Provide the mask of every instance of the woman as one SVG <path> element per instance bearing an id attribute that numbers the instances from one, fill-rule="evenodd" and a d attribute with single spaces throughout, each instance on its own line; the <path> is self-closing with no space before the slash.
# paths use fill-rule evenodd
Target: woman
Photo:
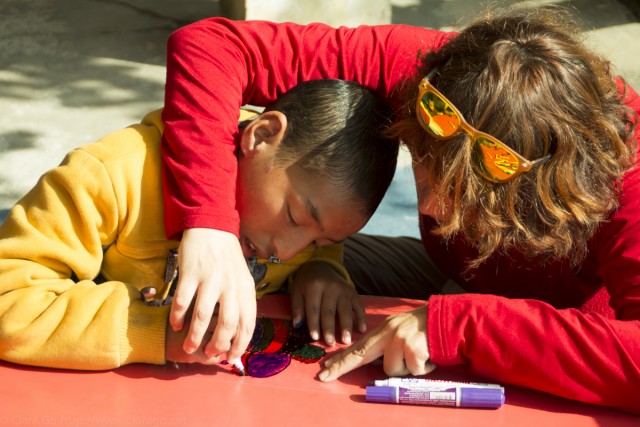
<path id="1" fill-rule="evenodd" d="M 412 154 L 419 203 L 422 242 L 430 259 L 468 293 L 459 295 L 432 295 L 422 309 L 392 317 L 346 351 L 330 360 L 319 377 L 326 382 L 383 355 L 387 375 L 425 374 L 437 366 L 466 365 L 471 372 L 499 381 L 523 386 L 590 403 L 639 412 L 635 397 L 640 386 L 640 178 L 635 166 L 637 139 L 635 128 L 640 101 L 634 91 L 611 76 L 608 62 L 585 48 L 574 36 L 579 33 L 559 8 L 512 12 L 478 21 L 456 34 L 399 25 L 332 29 L 326 26 L 204 20 L 176 32 L 169 43 L 165 147 L 166 225 L 169 236 L 186 230 L 181 249 L 195 258 L 213 256 L 209 235 L 227 232 L 232 249 L 236 222 L 232 208 L 226 218 L 206 217 L 216 189 L 227 181 L 220 173 L 213 179 L 198 176 L 199 162 L 208 163 L 213 156 L 222 167 L 233 148 L 231 129 L 214 141 L 202 137 L 213 124 L 203 112 L 209 103 L 235 99 L 221 105 L 230 116 L 243 103 L 262 104 L 301 80 L 334 77 L 358 81 L 382 94 L 398 113 L 392 132 L 406 144 Z M 182 291 L 187 297 L 208 286 L 216 287 L 235 315 L 226 323 L 228 335 L 210 344 L 212 350 L 227 348 L 235 331 L 233 324 L 243 317 L 234 282 L 203 278 L 184 284 Z M 239 268 L 224 276 L 243 279 Z M 171 319 L 180 327 L 180 306 Z M 201 190 L 196 196 L 185 190 L 196 186 Z M 234 339 L 242 343 L 246 338 L 239 332 Z"/>

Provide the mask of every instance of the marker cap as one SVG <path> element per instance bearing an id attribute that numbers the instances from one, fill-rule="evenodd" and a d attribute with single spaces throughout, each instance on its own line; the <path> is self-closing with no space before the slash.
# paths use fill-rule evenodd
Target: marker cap
<path id="1" fill-rule="evenodd" d="M 497 408 L 503 405 L 505 401 L 504 391 L 500 388 L 460 388 L 461 396 L 461 406 L 465 407 L 486 408 Z"/>
<path id="2" fill-rule="evenodd" d="M 396 403 L 396 387 L 386 386 L 366 386 L 366 402 L 387 403 Z"/>

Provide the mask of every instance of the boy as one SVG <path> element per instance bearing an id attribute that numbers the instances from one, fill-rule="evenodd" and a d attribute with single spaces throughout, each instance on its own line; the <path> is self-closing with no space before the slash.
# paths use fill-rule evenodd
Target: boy
<path id="1" fill-rule="evenodd" d="M 191 355 L 182 351 L 183 332 L 174 332 L 167 325 L 169 305 L 150 304 L 141 297 L 165 299 L 173 278 L 164 278 L 168 253 L 179 244 L 166 238 L 163 225 L 160 143 L 163 129 L 159 110 L 146 116 L 141 123 L 111 134 L 99 141 L 71 151 L 60 166 L 46 173 L 34 188 L 14 206 L 0 230 L 0 358 L 14 363 L 72 369 L 109 369 L 130 363 L 163 363 L 167 361 L 214 363 L 218 358 L 207 358 L 201 348 Z M 381 200 L 394 174 L 397 144 L 380 136 L 385 125 L 377 98 L 357 84 L 334 80 L 305 82 L 284 95 L 241 130 L 238 157 L 237 199 L 241 225 L 240 242 L 245 258 L 259 257 L 259 265 L 255 292 L 258 296 L 281 289 L 302 263 L 326 273 L 327 266 L 340 284 L 338 293 L 352 302 L 355 291 L 349 286 L 347 273 L 338 265 L 341 257 L 339 242 L 363 227 Z M 305 293 L 304 286 L 317 286 L 318 282 L 298 283 L 292 280 L 298 298 Z M 360 310 L 356 302 L 351 305 L 357 316 Z"/>

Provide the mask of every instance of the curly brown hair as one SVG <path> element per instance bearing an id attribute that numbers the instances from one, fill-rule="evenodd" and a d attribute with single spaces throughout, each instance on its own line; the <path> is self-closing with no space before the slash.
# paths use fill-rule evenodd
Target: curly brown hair
<path id="1" fill-rule="evenodd" d="M 637 118 L 635 112 L 624 105 L 608 61 L 588 49 L 576 38 L 580 31 L 568 12 L 555 6 L 528 10 L 515 9 L 500 15 L 493 14 L 468 26 L 437 51 L 419 55 L 421 64 L 416 76 L 403 84 L 405 104 L 400 119 L 390 128 L 391 136 L 398 137 L 405 143 L 418 167 L 424 167 L 442 209 L 449 213 L 433 232 L 448 239 L 461 233 L 478 251 L 478 258 L 469 262 L 469 268 L 476 267 L 494 253 L 516 250 L 529 257 L 543 260 L 566 258 L 576 265 L 585 257 L 588 241 L 599 225 L 618 205 L 618 196 L 622 175 L 635 164 L 636 146 L 634 131 Z M 552 154 L 548 161 L 507 183 L 498 184 L 487 181 L 473 172 L 471 138 L 463 132 L 446 141 L 431 139 L 416 120 L 415 109 L 418 83 L 434 66 L 439 68 L 432 82 L 460 111 L 472 126 L 496 137 L 531 161 Z"/>

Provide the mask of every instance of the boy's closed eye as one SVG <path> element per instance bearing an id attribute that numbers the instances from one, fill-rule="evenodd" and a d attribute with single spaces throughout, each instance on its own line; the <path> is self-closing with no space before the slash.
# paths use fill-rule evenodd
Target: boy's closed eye
<path id="1" fill-rule="evenodd" d="M 297 226 L 298 224 L 294 218 L 292 213 L 290 204 L 288 203 L 287 202 L 286 209 L 287 222 L 294 226 Z"/>
<path id="2" fill-rule="evenodd" d="M 325 234 L 325 229 L 322 222 L 320 212 L 316 204 L 310 197 L 306 197 L 302 195 L 295 195 L 285 202 L 285 210 L 287 222 L 294 227 L 307 226 L 317 227 L 321 233 Z M 340 243 L 345 239 L 337 240 L 328 237 L 312 240 L 311 244 L 317 247 Z"/>

